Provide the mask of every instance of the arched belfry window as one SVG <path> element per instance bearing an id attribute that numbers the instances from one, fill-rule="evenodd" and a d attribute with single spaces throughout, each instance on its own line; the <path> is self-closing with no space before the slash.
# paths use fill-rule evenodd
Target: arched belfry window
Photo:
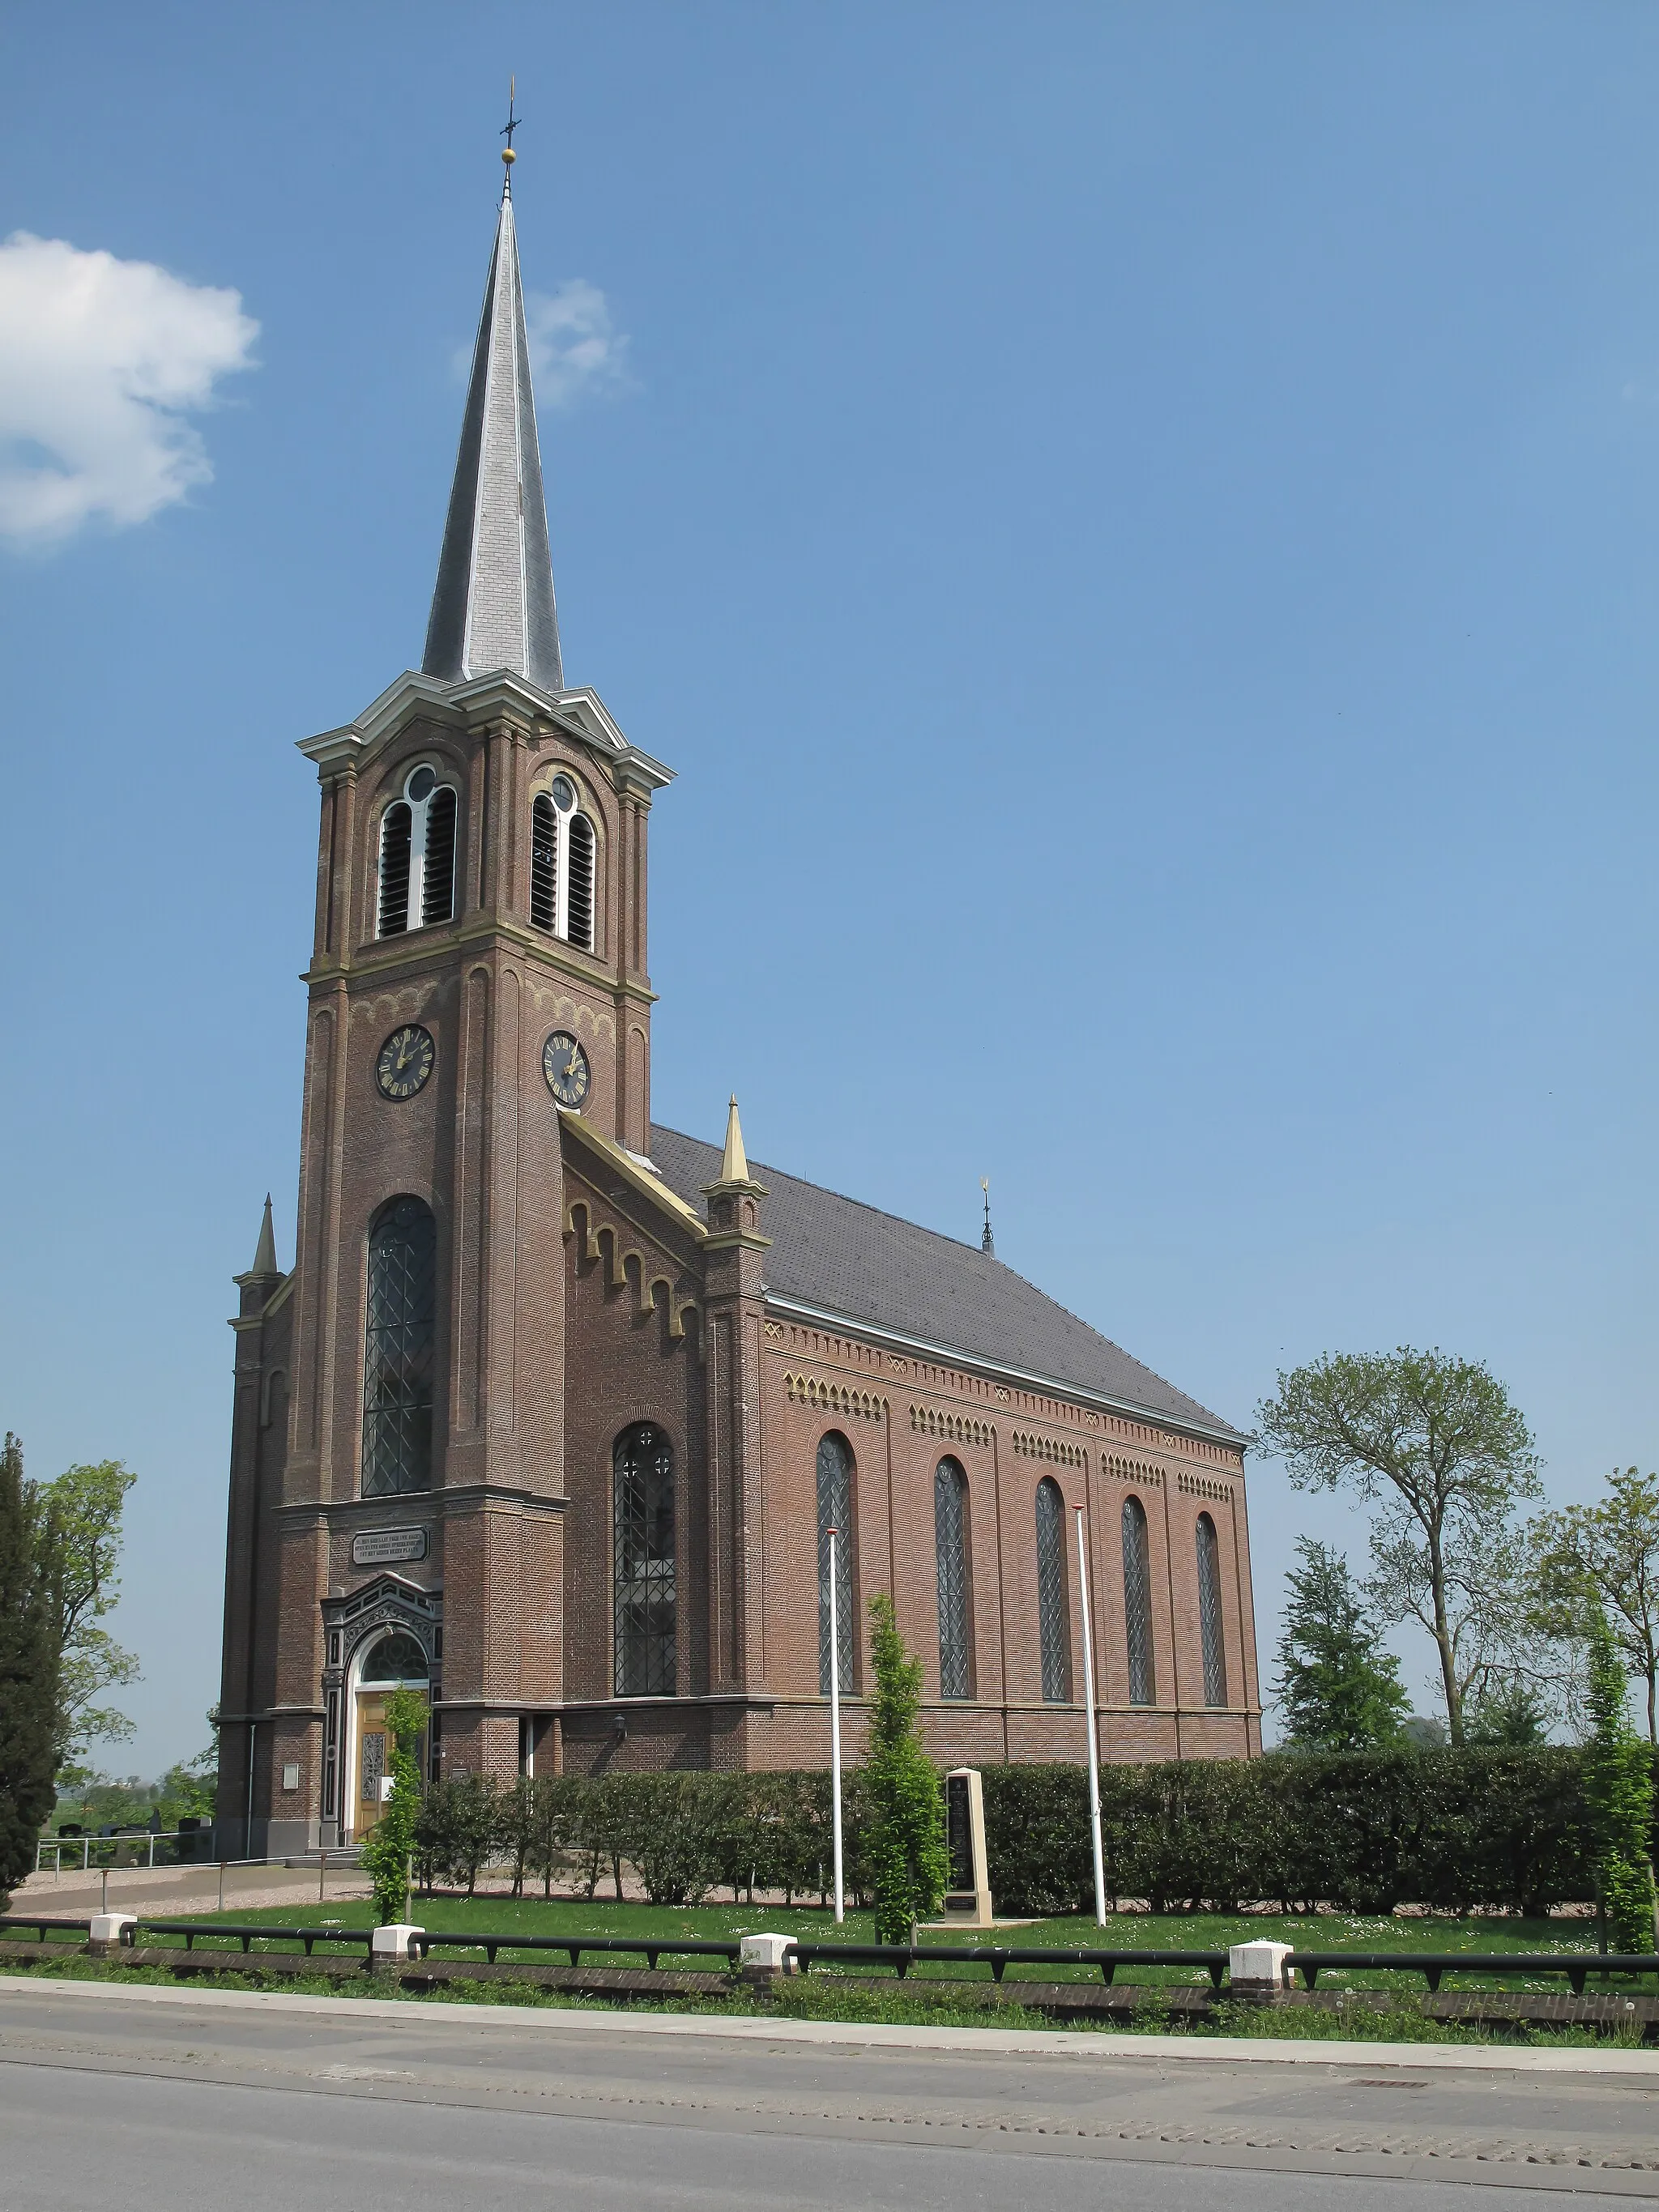
<path id="1" fill-rule="evenodd" d="M 1129 1497 L 1122 1508 L 1121 1528 L 1125 1622 L 1130 1704 L 1151 1706 L 1156 1698 L 1152 1632 L 1149 1544 L 1146 1516 L 1139 1498 Z"/>
<path id="2" fill-rule="evenodd" d="M 592 821 L 579 809 L 577 788 L 569 775 L 556 775 L 547 792 L 538 794 L 532 802 L 531 917 L 534 926 L 585 951 L 592 951 L 595 887 L 595 836 Z"/>
<path id="3" fill-rule="evenodd" d="M 392 1200 L 374 1218 L 368 1245 L 362 1487 L 364 1498 L 426 1491 L 431 1485 L 436 1306 L 436 1231 L 432 1210 L 415 1196 Z"/>
<path id="4" fill-rule="evenodd" d="M 1227 1701 L 1219 1549 L 1216 1528 L 1209 1514 L 1200 1514 L 1196 1526 L 1196 1553 L 1200 1634 L 1206 1705 L 1213 1707 L 1224 1706 Z"/>
<path id="5" fill-rule="evenodd" d="M 676 1574 L 673 1449 L 665 1433 L 656 1425 L 642 1422 L 624 1431 L 614 1447 L 614 1686 L 619 1698 L 674 1694 L 676 1674 Z"/>
<path id="6" fill-rule="evenodd" d="M 973 1695 L 969 1618 L 969 1547 L 967 1482 L 964 1472 L 953 1459 L 940 1461 L 935 1475 L 935 1535 L 941 1698 L 963 1700 Z"/>
<path id="7" fill-rule="evenodd" d="M 434 768 L 422 763 L 409 773 L 401 796 L 387 807 L 381 823 L 379 870 L 377 935 L 382 939 L 447 921 L 453 917 L 458 793 L 452 786 L 441 782 Z"/>
<path id="8" fill-rule="evenodd" d="M 1064 1504 L 1059 1486 L 1052 1478 L 1046 1478 L 1038 1486 L 1036 1497 L 1036 1529 L 1042 1680 L 1042 1694 L 1046 1701 L 1063 1703 L 1070 1699 L 1069 1630 L 1066 1591 Z"/>
<path id="9" fill-rule="evenodd" d="M 819 1441 L 817 1455 L 817 1559 L 820 1694 L 830 1693 L 830 1528 L 836 1529 L 835 1584 L 839 1688 L 843 1694 L 853 1691 L 855 1632 L 853 1588 L 852 1498 L 853 1454 L 845 1437 L 831 1431 Z"/>

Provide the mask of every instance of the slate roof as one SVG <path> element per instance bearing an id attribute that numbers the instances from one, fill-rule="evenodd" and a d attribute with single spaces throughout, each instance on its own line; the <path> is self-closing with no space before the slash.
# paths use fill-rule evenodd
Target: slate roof
<path id="1" fill-rule="evenodd" d="M 769 1290 L 843 1317 L 956 1352 L 963 1358 L 1080 1389 L 1152 1414 L 1237 1438 L 1238 1431 L 1074 1316 L 994 1256 L 971 1246 L 755 1162 L 750 1173 L 766 1189 L 760 1228 L 774 1240 L 763 1262 Z M 720 1175 L 720 1148 L 653 1124 L 651 1158 L 669 1188 L 703 1214 L 702 1188 Z"/>

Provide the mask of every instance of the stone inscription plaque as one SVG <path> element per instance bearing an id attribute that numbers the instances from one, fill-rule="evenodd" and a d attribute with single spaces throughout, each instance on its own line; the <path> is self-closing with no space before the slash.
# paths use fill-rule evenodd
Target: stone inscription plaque
<path id="1" fill-rule="evenodd" d="M 354 1565 L 380 1564 L 424 1559 L 428 1550 L 427 1528 L 421 1527 L 386 1528 L 360 1533 L 353 1538 L 352 1556 Z"/>

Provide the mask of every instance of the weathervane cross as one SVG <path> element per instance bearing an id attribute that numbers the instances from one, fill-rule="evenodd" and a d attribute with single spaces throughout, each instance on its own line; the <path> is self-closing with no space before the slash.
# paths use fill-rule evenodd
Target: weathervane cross
<path id="1" fill-rule="evenodd" d="M 514 158 L 512 143 L 513 135 L 523 119 L 516 118 L 514 112 L 516 81 L 515 76 L 510 77 L 508 119 L 500 134 L 507 141 L 506 159 Z"/>

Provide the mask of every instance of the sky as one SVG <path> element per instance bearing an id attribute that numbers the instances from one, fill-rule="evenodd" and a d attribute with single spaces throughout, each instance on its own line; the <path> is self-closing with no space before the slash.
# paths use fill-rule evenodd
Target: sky
<path id="1" fill-rule="evenodd" d="M 1432 1344 L 1492 1365 L 1534 1426 L 1553 1498 L 1589 1497 L 1613 1465 L 1656 1464 L 1654 714 L 1659 665 L 1659 17 L 1645 6 L 1181 4 L 678 4 L 121 8 L 70 4 L 0 9 L 0 652 L 5 676 L 0 1004 L 0 1412 L 37 1475 L 108 1456 L 137 1469 L 117 1632 L 143 1662 L 116 1770 L 150 1772 L 201 1747 L 217 1685 L 234 1273 L 250 1263 L 266 1189 L 290 1261 L 318 799 L 295 741 L 349 720 L 419 657 L 494 218 L 508 73 L 524 118 L 514 180 L 568 681 L 595 687 L 629 738 L 678 771 L 652 817 L 656 1118 L 714 1139 L 735 1090 L 751 1155 L 971 1241 L 988 1176 L 1000 1256 L 1242 1428 L 1282 1369 L 1332 1351 Z M 1364 1518 L 1252 1457 L 1249 1495 L 1264 1674 L 1297 1535 L 1364 1553 Z M 1433 1711 L 1425 1639 L 1401 1639 L 1419 1708 Z"/>

